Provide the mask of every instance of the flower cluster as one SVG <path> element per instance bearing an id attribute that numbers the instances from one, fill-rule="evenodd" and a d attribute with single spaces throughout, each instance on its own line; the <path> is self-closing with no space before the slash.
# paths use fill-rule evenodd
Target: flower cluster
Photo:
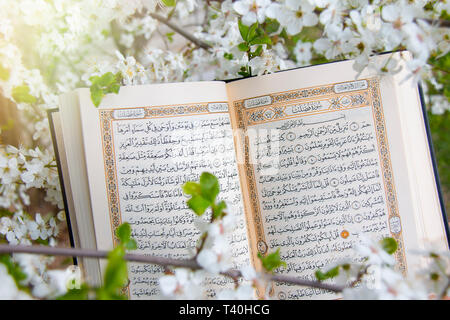
<path id="1" fill-rule="evenodd" d="M 422 300 L 447 297 L 450 291 L 449 268 L 450 254 L 446 252 L 438 253 L 432 250 L 415 253 L 428 259 L 428 266 L 413 274 L 411 272 L 407 277 L 395 268 L 395 260 L 392 254 L 395 250 L 395 243 L 391 238 L 383 241 L 377 241 L 361 236 L 362 240 L 354 248 L 357 257 L 362 257 L 360 263 L 353 260 L 338 261 L 317 273 L 319 279 L 325 279 L 332 278 L 335 283 L 346 286 L 342 293 L 343 299 L 356 300 L 366 299 L 373 300 Z M 385 245 L 392 241 L 394 247 L 390 248 Z"/>
<path id="2" fill-rule="evenodd" d="M 19 289 L 13 277 L 9 273 L 7 268 L 2 264 L 0 264 L 0 282 L 2 285 L 0 288 L 0 300 L 26 300 L 31 299 L 29 295 Z"/>
<path id="3" fill-rule="evenodd" d="M 0 219 L 0 234 L 4 236 L 8 242 L 13 245 L 21 244 L 25 244 L 27 245 L 32 244 L 32 241 L 48 242 L 50 246 L 55 245 L 55 237 L 58 236 L 59 230 L 56 219 L 52 216 L 46 222 L 42 217 L 40 213 L 37 213 L 34 220 L 28 215 L 19 210 L 12 217 L 4 216 Z M 60 219 L 63 219 L 62 215 L 59 215 Z"/>
<path id="4" fill-rule="evenodd" d="M 446 1 L 427 2 L 397 1 L 314 1 L 306 0 L 262 1 L 241 0 L 234 2 L 233 6 L 236 12 L 242 16 L 242 23 L 249 25 L 256 22 L 267 23 L 267 18 L 274 19 L 281 25 L 276 34 L 285 44 L 298 65 L 308 65 L 317 60 L 321 61 L 345 58 L 355 59 L 354 69 L 360 72 L 366 68 L 374 68 L 381 74 L 398 72 L 399 68 L 393 61 L 380 65 L 369 63 L 369 57 L 377 53 L 405 49 L 412 53 L 413 59 L 407 63 L 411 74 L 417 79 L 426 80 L 426 83 L 440 90 L 442 86 L 443 79 L 436 80 L 437 71 L 429 61 L 435 57 L 443 57 L 449 53 L 449 29 L 440 26 L 439 19 L 448 15 L 450 4 Z M 448 96 L 447 99 L 437 98 L 431 99 L 432 111 L 439 112 L 449 109 Z M 295 46 L 286 42 L 296 40 Z M 321 36 L 313 36 L 317 32 Z"/>
<path id="5" fill-rule="evenodd" d="M 255 297 L 254 289 L 258 283 L 257 274 L 251 266 L 237 262 L 233 257 L 230 239 L 237 226 L 237 219 L 235 215 L 224 212 L 227 206 L 224 201 L 217 202 L 216 198 L 219 192 L 219 180 L 213 175 L 204 171 L 200 177 L 200 183 L 188 182 L 183 185 L 183 190 L 187 195 L 191 195 L 191 199 L 187 201 L 188 206 L 199 216 L 195 220 L 195 225 L 200 231 L 199 243 L 194 258 L 201 270 L 192 271 L 187 269 L 177 269 L 170 275 L 166 275 L 160 278 L 160 288 L 164 298 L 189 299 L 199 299 L 212 296 L 204 289 L 209 277 L 226 276 L 231 278 L 230 286 L 223 288 L 217 288 L 216 299 L 251 299 Z M 239 281 L 236 275 L 225 274 L 230 270 L 234 269 L 240 265 L 241 269 L 241 275 L 245 281 Z M 207 208 L 198 204 L 199 198 L 203 202 L 209 204 Z"/>
<path id="6" fill-rule="evenodd" d="M 232 215 L 227 215 L 222 218 L 210 223 L 202 219 L 197 219 L 196 224 L 197 228 L 202 232 L 202 244 L 196 256 L 196 261 L 203 270 L 191 271 L 187 269 L 179 268 L 175 270 L 173 275 L 166 275 L 160 278 L 160 287 L 164 298 L 189 299 L 203 299 L 209 297 L 207 292 L 205 292 L 205 284 L 208 277 L 222 275 L 236 266 L 231 253 L 230 237 L 236 227 L 236 218 Z M 262 275 L 257 273 L 253 267 L 247 264 L 240 267 L 242 281 L 234 280 L 237 285 L 225 287 L 217 291 L 216 298 L 222 300 L 246 300 L 255 299 L 255 288 L 266 283 Z"/>
<path id="7" fill-rule="evenodd" d="M 4 149 L 0 148 L 0 207 L 7 208 L 22 209 L 24 205 L 30 205 L 30 199 L 27 191 L 32 188 L 42 189 L 46 192 L 45 200 L 55 205 L 61 210 L 63 206 L 58 174 L 54 157 L 48 149 L 43 151 L 38 148 L 27 150 L 23 148 L 18 149 L 12 146 L 8 146 Z"/>
<path id="8" fill-rule="evenodd" d="M 80 287 L 81 281 L 81 272 L 79 268 L 71 266 L 63 270 L 48 270 L 46 265 L 54 260 L 51 258 L 47 258 L 34 255 L 24 254 L 15 254 L 12 260 L 8 261 L 8 265 L 0 264 L 0 277 L 2 285 L 0 289 L 0 300 L 25 300 L 37 298 L 55 298 L 64 294 L 70 289 L 75 289 Z M 16 272 L 11 273 L 11 268 L 16 268 Z"/>

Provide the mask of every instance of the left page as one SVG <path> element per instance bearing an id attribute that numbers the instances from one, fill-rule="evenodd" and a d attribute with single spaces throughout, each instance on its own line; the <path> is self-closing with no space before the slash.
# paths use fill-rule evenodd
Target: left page
<path id="1" fill-rule="evenodd" d="M 242 202 L 225 84 L 221 82 L 201 82 L 122 87 L 119 94 L 106 96 L 98 109 L 91 103 L 89 89 L 79 89 L 79 94 L 82 129 L 96 237 L 98 249 L 111 249 L 117 242 L 113 232 L 122 222 L 128 222 L 132 228 L 132 235 L 138 243 L 137 253 L 183 259 L 192 258 L 200 233 L 194 224 L 195 213 L 188 209 L 181 187 L 184 182 L 198 180 L 200 174 L 205 171 L 211 172 L 219 178 L 221 189 L 220 198 L 227 201 L 229 213 L 237 215 L 238 222 L 231 241 L 235 267 L 249 263 L 246 226 L 242 206 Z M 130 262 L 128 294 L 131 299 L 159 298 L 158 278 L 165 272 L 163 267 Z M 206 296 L 213 297 L 217 288 L 222 288 L 228 283 L 232 284 L 232 280 L 221 277 L 207 279 Z"/>

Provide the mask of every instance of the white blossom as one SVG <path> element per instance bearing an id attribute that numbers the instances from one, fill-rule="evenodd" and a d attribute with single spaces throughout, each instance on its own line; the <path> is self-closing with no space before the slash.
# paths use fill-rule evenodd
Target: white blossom
<path id="1" fill-rule="evenodd" d="M 282 26 L 286 27 L 287 32 L 292 35 L 296 34 L 300 32 L 304 26 L 312 26 L 316 25 L 319 21 L 318 16 L 313 12 L 315 7 L 307 0 L 286 0 L 285 4 L 273 3 L 267 8 L 266 13 L 268 17 L 276 19 L 280 22 Z"/>
<path id="2" fill-rule="evenodd" d="M 265 19 L 266 15 L 266 10 L 272 1 L 268 0 L 241 0 L 234 2 L 233 7 L 236 12 L 242 16 L 242 22 L 246 25 L 250 25 L 256 22 L 263 23 Z"/>
<path id="3" fill-rule="evenodd" d="M 367 258 L 367 264 L 372 265 L 388 265 L 390 266 L 395 264 L 395 260 L 394 257 L 385 251 L 379 242 L 377 242 L 370 238 L 361 236 L 361 242 L 357 244 L 354 248 L 360 255 Z"/>
<path id="4" fill-rule="evenodd" d="M 212 247 L 201 250 L 197 257 L 197 261 L 199 265 L 209 272 L 215 274 L 226 271 L 231 268 L 232 264 L 231 258 L 232 258 L 228 243 L 225 238 L 216 238 Z"/>
<path id="5" fill-rule="evenodd" d="M 204 274 L 200 271 L 201 272 L 193 272 L 187 269 L 177 268 L 175 271 L 174 275 L 166 275 L 159 278 L 159 284 L 161 291 L 164 296 L 168 298 L 185 299 L 198 299 L 202 298 L 202 290 L 201 283 L 203 279 Z"/>
<path id="6" fill-rule="evenodd" d="M 235 290 L 229 289 L 222 290 L 218 293 L 217 298 L 219 300 L 251 300 L 255 299 L 255 290 L 252 286 L 248 285 L 241 285 L 236 289 Z"/>
<path id="7" fill-rule="evenodd" d="M 298 41 L 294 49 L 294 53 L 297 61 L 297 64 L 300 66 L 308 65 L 310 63 L 312 56 L 312 46 L 311 42 L 306 42 Z"/>
<path id="8" fill-rule="evenodd" d="M 319 52 L 323 54 L 328 59 L 332 59 L 338 56 L 346 55 L 352 51 L 357 41 L 355 41 L 354 34 L 349 28 L 344 28 L 339 25 L 327 25 L 325 30 L 327 37 L 318 39 L 314 43 L 314 49 Z"/>
<path id="9" fill-rule="evenodd" d="M 441 95 L 432 95 L 430 96 L 431 110 L 433 114 L 436 114 L 441 115 L 446 112 L 450 110 L 450 103 L 446 97 Z"/>
<path id="10" fill-rule="evenodd" d="M 0 263 L 0 300 L 27 300 L 32 298 L 24 292 L 18 289 L 16 284 L 13 278 L 9 274 L 7 269 L 4 265 Z"/>

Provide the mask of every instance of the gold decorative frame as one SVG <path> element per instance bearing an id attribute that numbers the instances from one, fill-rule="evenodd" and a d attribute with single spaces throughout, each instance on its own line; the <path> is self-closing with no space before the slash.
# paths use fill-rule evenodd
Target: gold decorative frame
<path id="1" fill-rule="evenodd" d="M 116 165 L 117 161 L 115 157 L 114 136 L 112 127 L 114 121 L 121 121 L 141 119 L 162 118 L 206 114 L 210 114 L 208 107 L 208 103 L 199 103 L 195 104 L 189 104 L 148 107 L 119 108 L 115 109 L 103 109 L 99 110 L 104 162 L 109 210 L 109 214 L 111 225 L 111 229 L 113 232 L 113 244 L 117 245 L 118 239 L 115 235 L 115 231 L 122 222 L 120 207 L 119 194 L 117 179 L 117 170 Z M 113 114 L 116 110 L 132 109 L 130 110 L 142 109 L 145 111 L 143 117 L 137 118 L 116 119 Z M 227 102 L 218 102 L 221 103 L 229 103 Z"/>
<path id="2" fill-rule="evenodd" d="M 117 172 L 114 142 L 113 121 L 121 121 L 141 119 L 176 117 L 201 114 L 210 114 L 208 107 L 208 103 L 199 103 L 197 104 L 190 104 L 150 107 L 116 108 L 118 109 L 100 109 L 99 113 L 103 152 L 106 185 L 108 201 L 109 213 L 112 235 L 113 245 L 116 246 L 119 240 L 116 235 L 116 230 L 122 222 L 119 195 L 119 187 L 117 181 Z M 126 109 L 131 110 L 144 109 L 143 117 L 137 118 L 133 117 L 122 119 L 115 119 L 114 112 L 118 110 L 124 110 Z M 129 283 L 121 292 L 130 297 Z M 229 103 L 227 102 L 218 102 L 221 103 Z"/>
<path id="3" fill-rule="evenodd" d="M 290 91 L 270 94 L 272 103 L 261 107 L 245 108 L 245 100 L 233 101 L 233 108 L 238 128 L 246 133 L 249 126 L 296 117 L 299 115 L 289 116 L 283 111 L 294 102 L 309 102 L 327 98 L 330 102 L 329 110 L 307 113 L 311 114 L 318 114 L 370 105 L 372 110 L 378 144 L 377 144 L 388 211 L 388 227 L 392 237 L 398 242 L 398 248 L 395 254 L 398 269 L 405 274 L 407 269 L 402 229 L 398 232 L 393 232 L 389 222 L 394 218 L 401 222 L 398 210 L 398 203 L 394 180 L 385 121 L 381 98 L 378 78 L 362 79 L 367 82 L 367 88 L 337 93 L 333 92 L 335 85 L 345 85 L 347 82 L 335 83 L 318 87 L 313 87 Z M 254 168 L 250 160 L 250 150 L 248 137 L 246 135 L 243 142 L 244 171 L 248 185 L 248 192 L 250 196 L 251 207 L 256 236 L 256 249 L 263 254 L 267 253 L 268 246 L 266 242 Z M 350 101 L 345 106 L 341 103 L 344 96 Z"/>

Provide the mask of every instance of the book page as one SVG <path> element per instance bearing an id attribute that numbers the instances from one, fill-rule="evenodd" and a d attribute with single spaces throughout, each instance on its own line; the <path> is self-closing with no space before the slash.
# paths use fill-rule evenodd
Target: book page
<path id="1" fill-rule="evenodd" d="M 357 81 L 349 61 L 290 71 L 229 83 L 228 88 L 234 111 L 233 123 L 243 132 L 241 142 L 242 161 L 240 173 L 245 176 L 246 184 L 243 188 L 251 202 L 245 209 L 251 211 L 254 234 L 252 241 L 253 250 L 263 254 L 281 249 L 281 259 L 287 262 L 287 268 L 280 268 L 277 272 L 314 280 L 314 271 L 343 259 L 360 260 L 351 248 L 362 235 L 377 239 L 388 236 L 395 238 L 400 247 L 395 254 L 398 269 L 406 274 L 409 266 L 418 264 L 418 259 L 407 251 L 421 246 L 420 228 L 414 214 L 419 215 L 418 208 L 412 207 L 410 179 L 407 174 L 402 131 L 399 126 L 398 103 L 392 77 L 382 77 L 366 72 Z M 279 299 L 330 298 L 330 294 L 323 290 L 293 286 L 277 283 L 270 294 Z M 382 60 L 388 57 L 377 57 Z"/>
<path id="2" fill-rule="evenodd" d="M 60 128 L 62 133 L 58 139 L 63 141 L 58 151 L 60 154 L 60 164 L 65 184 L 61 186 L 66 194 L 67 204 L 65 208 L 66 212 L 69 211 L 69 216 L 75 218 L 71 220 L 77 223 L 72 226 L 78 228 L 72 232 L 79 237 L 79 246 L 84 249 L 97 249 L 92 213 L 92 209 L 87 178 L 87 170 L 85 160 L 85 153 L 83 147 L 83 139 L 81 129 L 81 123 L 78 96 L 76 92 L 70 92 L 65 94 L 60 97 L 60 105 L 59 118 L 61 122 Z M 98 259 L 88 258 L 81 258 L 81 265 L 84 272 L 84 280 L 92 286 L 99 286 L 101 283 L 100 264 Z M 65 166 L 68 170 L 63 170 Z M 56 134 L 60 133 L 57 129 Z"/>
<path id="3" fill-rule="evenodd" d="M 73 192 L 70 183 L 70 179 L 68 171 L 67 158 L 63 137 L 61 124 L 60 113 L 58 109 L 48 110 L 49 123 L 53 142 L 53 147 L 58 167 L 59 180 L 62 187 L 62 193 L 65 209 L 66 207 L 66 216 L 70 245 L 76 248 L 81 248 L 80 237 L 78 233 L 78 227 L 76 221 L 74 202 L 72 196 Z M 78 258 L 74 257 L 74 262 L 76 265 Z"/>
<path id="4" fill-rule="evenodd" d="M 409 161 L 405 163 L 408 169 L 408 175 L 410 175 L 412 199 L 417 210 L 418 214 L 414 215 L 420 237 L 419 249 L 426 250 L 433 248 L 434 250 L 449 251 L 449 238 L 447 217 L 442 207 L 445 205 L 439 201 L 438 179 L 436 170 L 433 166 L 432 150 L 430 150 L 431 136 L 427 136 L 427 128 L 425 124 L 424 111 L 418 108 L 410 108 L 419 102 L 421 98 L 417 90 L 412 91 L 409 83 L 401 80 L 405 77 L 405 72 L 401 72 L 395 75 L 396 80 L 392 83 L 396 88 L 399 110 L 399 118 L 402 130 L 405 153 Z"/>
<path id="5" fill-rule="evenodd" d="M 199 83 L 168 84 L 132 87 L 123 87 L 117 96 L 109 95 L 98 109 L 91 104 L 88 91 L 80 91 L 81 117 L 92 201 L 96 236 L 99 249 L 111 248 L 118 241 L 114 234 L 115 229 L 123 222 L 128 222 L 132 228 L 132 237 L 136 239 L 138 246 L 137 253 L 181 259 L 192 258 L 201 232 L 194 225 L 195 214 L 186 205 L 187 198 L 182 192 L 182 184 L 187 181 L 198 181 L 199 175 L 206 170 L 219 178 L 221 190 L 220 197 L 228 203 L 227 213 L 237 216 L 236 230 L 230 238 L 235 267 L 249 263 L 246 226 L 243 209 L 225 86 L 220 82 Z M 164 272 L 164 267 L 130 262 L 128 294 L 133 300 L 159 297 L 158 279 Z M 213 297 L 216 289 L 232 285 L 234 280 L 223 277 L 211 277 L 206 280 L 207 296 Z"/>

